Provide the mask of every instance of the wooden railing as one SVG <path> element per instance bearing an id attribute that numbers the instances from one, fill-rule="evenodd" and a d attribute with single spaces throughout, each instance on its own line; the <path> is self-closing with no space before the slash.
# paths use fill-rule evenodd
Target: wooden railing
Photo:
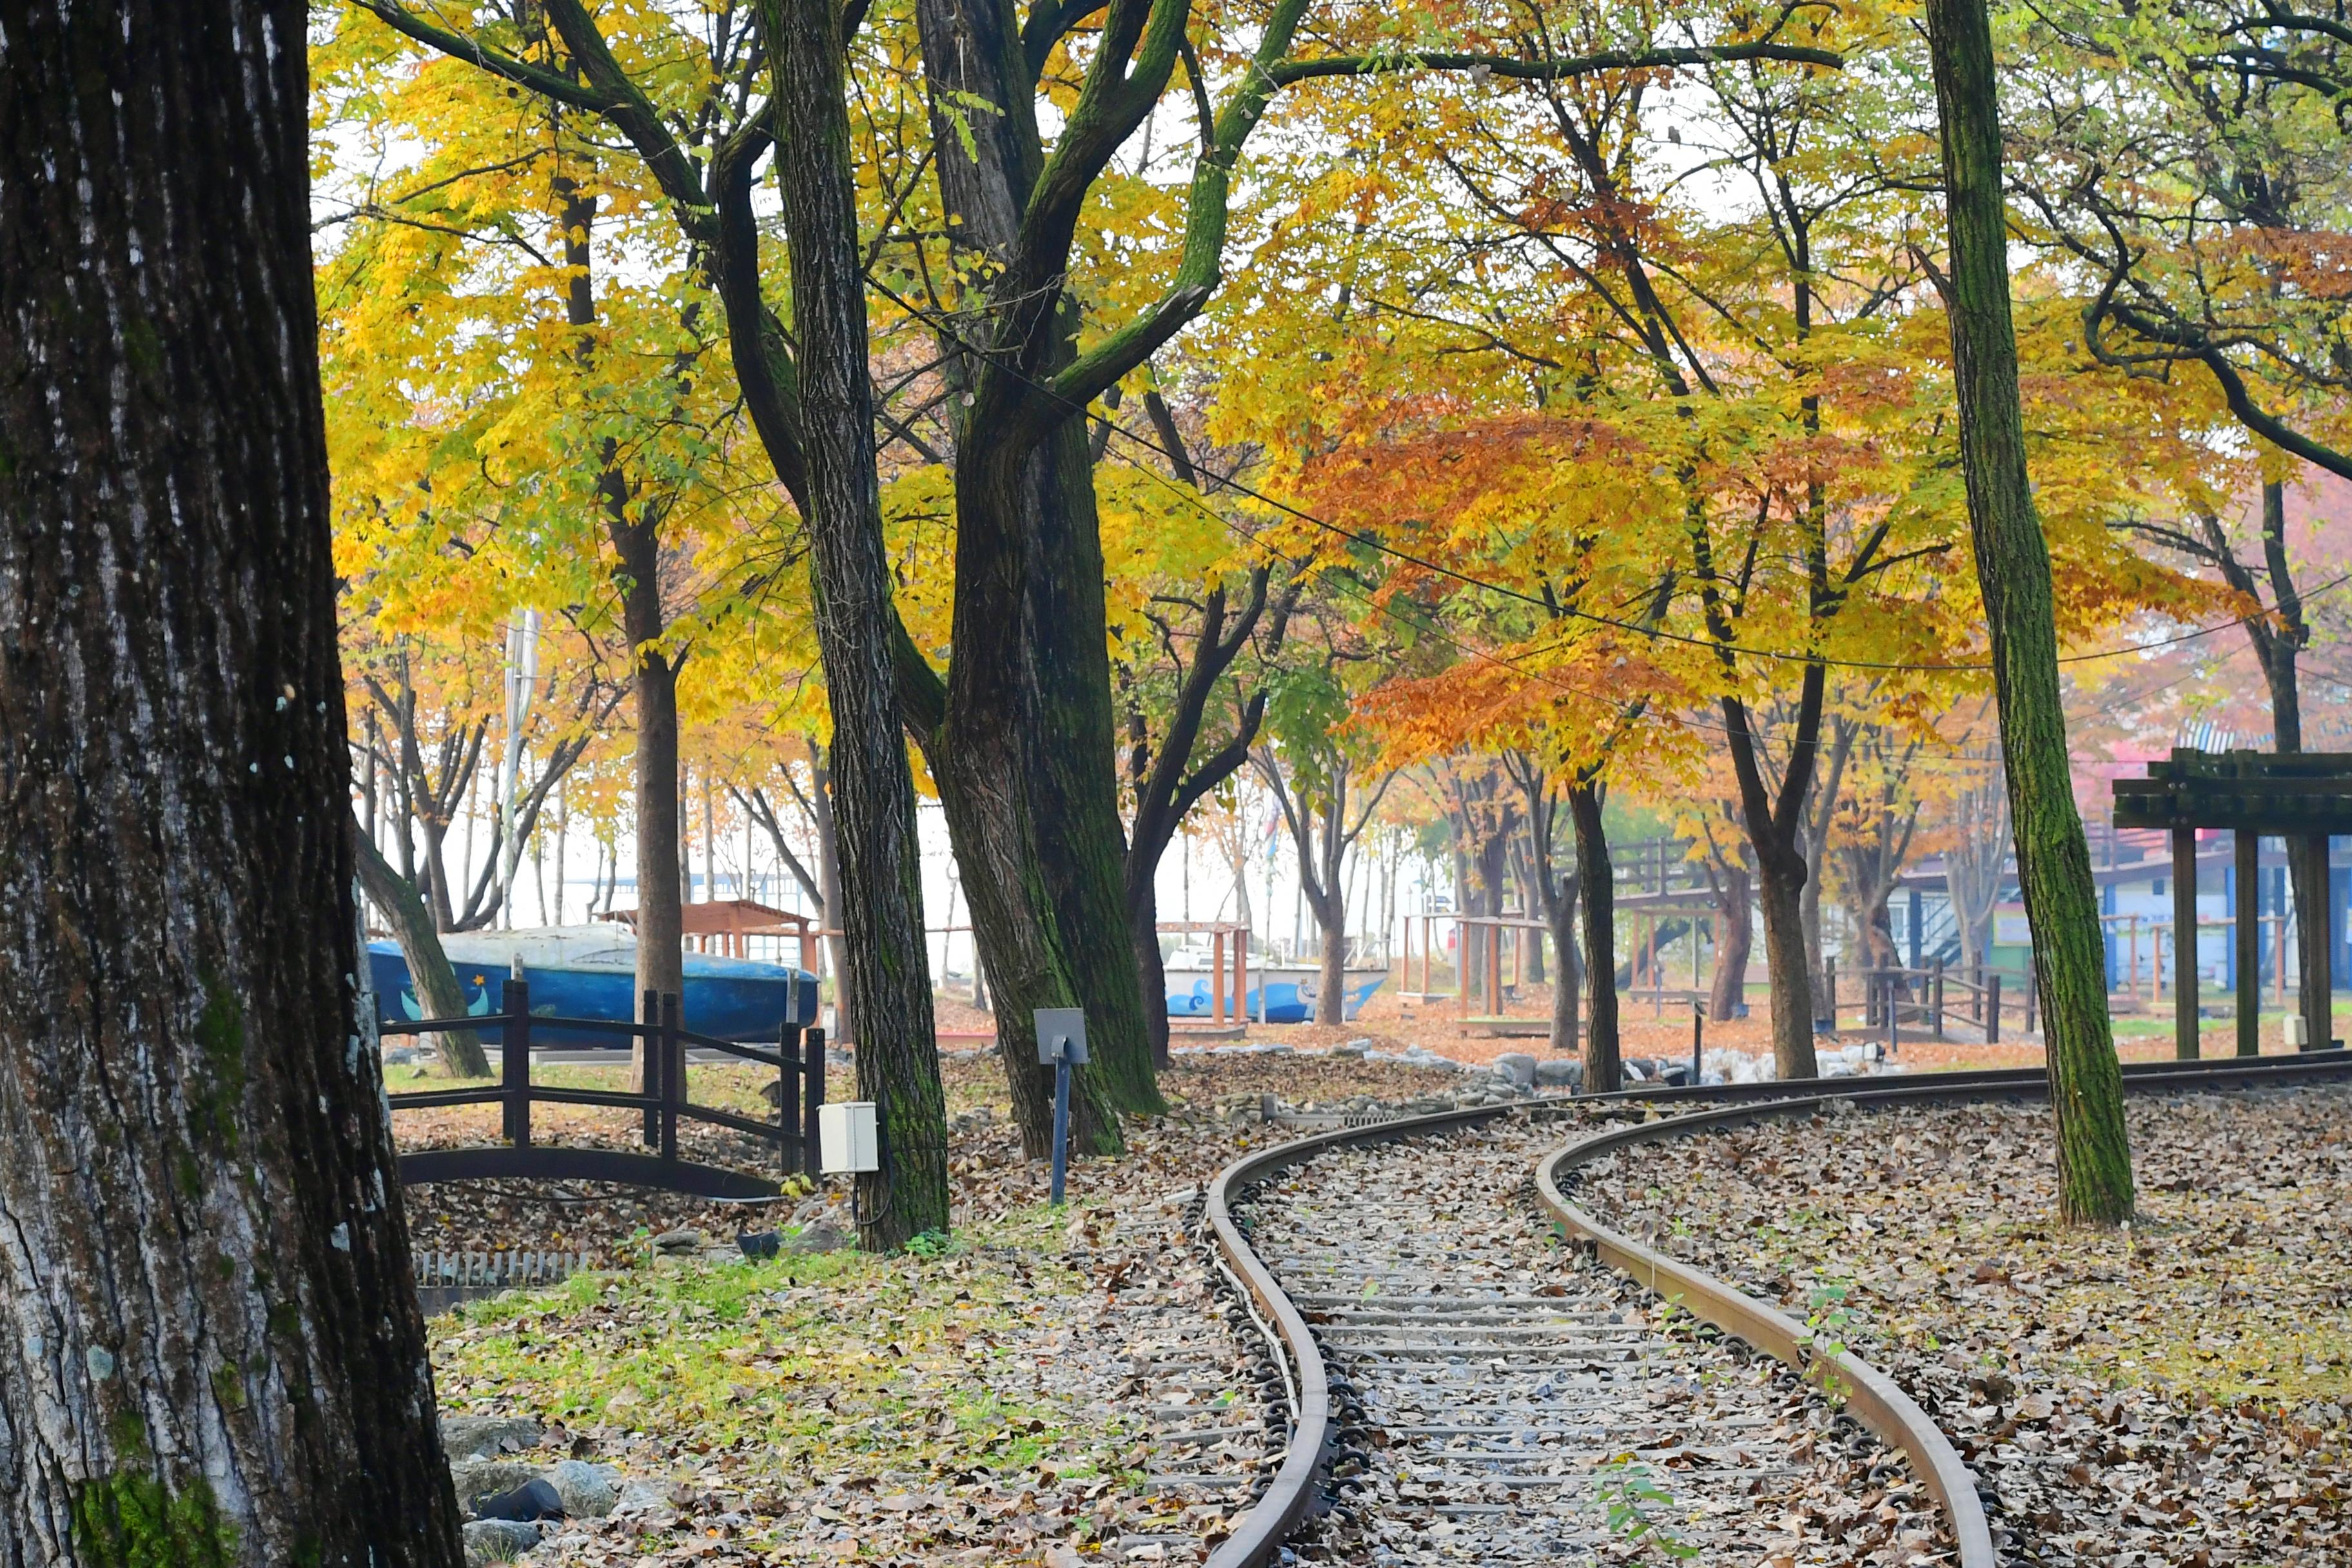
<path id="1" fill-rule="evenodd" d="M 1834 958 L 1824 961 L 1825 1010 L 1832 1020 L 1837 1016 L 1841 979 L 1861 985 L 1865 1030 L 1883 1031 L 1892 1044 L 1898 1044 L 1906 1022 L 1927 1029 L 1933 1039 L 1945 1039 L 1948 1021 L 1962 1020 L 1979 1029 L 1987 1044 L 1998 1043 L 2005 1007 L 2020 1017 L 2024 1032 L 2031 1033 L 2036 1023 L 2036 989 L 2030 971 L 2023 978 L 1972 966 L 1964 970 L 1938 963 L 1920 968 L 1887 967 L 1839 971 Z"/>
<path id="2" fill-rule="evenodd" d="M 776 1145 L 780 1174 L 819 1173 L 818 1121 L 824 1097 L 825 1031 L 783 1020 L 773 1048 L 724 1040 L 683 1029 L 676 994 L 644 994 L 644 1022 L 533 1016 L 528 982 L 512 978 L 505 984 L 502 1012 L 492 1016 L 383 1022 L 383 1035 L 431 1034 L 459 1028 L 500 1032 L 500 1080 L 494 1086 L 387 1094 L 394 1111 L 495 1103 L 502 1109 L 501 1144 L 415 1151 L 400 1158 L 404 1183 L 503 1178 L 607 1181 L 659 1187 L 714 1198 L 771 1197 L 782 1190 L 778 1181 L 679 1158 L 677 1133 L 681 1118 L 723 1127 Z M 645 1088 L 642 1091 L 566 1088 L 533 1082 L 530 1037 L 539 1026 L 604 1034 L 645 1045 Z M 713 1051 L 778 1071 L 778 1119 L 769 1123 L 689 1100 L 685 1052 L 690 1048 Z M 533 1138 L 532 1110 L 536 1104 L 571 1104 L 638 1110 L 649 1155 L 608 1149 L 538 1144 Z"/>

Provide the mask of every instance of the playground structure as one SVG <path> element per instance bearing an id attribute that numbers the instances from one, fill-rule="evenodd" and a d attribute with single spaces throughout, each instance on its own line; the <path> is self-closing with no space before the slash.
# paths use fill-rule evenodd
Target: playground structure
<path id="1" fill-rule="evenodd" d="M 1169 921 L 1157 924 L 1159 934 L 1197 935 L 1210 938 L 1209 1005 L 1206 1023 L 1178 1020 L 1171 995 L 1170 1032 L 1202 1037 L 1239 1037 L 1246 1024 L 1245 1010 L 1248 993 L 1250 926 L 1231 921 Z"/>

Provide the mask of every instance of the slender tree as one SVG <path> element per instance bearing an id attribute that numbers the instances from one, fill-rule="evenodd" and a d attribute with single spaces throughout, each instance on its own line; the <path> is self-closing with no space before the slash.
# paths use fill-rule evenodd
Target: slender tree
<path id="1" fill-rule="evenodd" d="M 291 0 L 0 4 L 0 983 L 12 1001 L 0 1021 L 0 1563 L 456 1565 L 462 1549 L 409 1261 L 393 1140 L 362 989 L 308 212 L 306 8 Z"/>
<path id="2" fill-rule="evenodd" d="M 2053 1104 L 2057 1113 L 2061 1213 L 2074 1223 L 2116 1225 L 2131 1216 L 2134 1189 L 2120 1080 L 2106 1004 L 2105 956 L 2087 846 L 2074 796 L 2059 673 L 2050 561 L 2029 483 L 2009 286 L 2000 134 L 1994 58 L 1984 0 L 1929 0 L 1926 12 L 1939 116 L 1951 252 L 1946 304 L 1950 321 L 1962 460 L 1979 585 L 1988 622 L 2021 887 L 2032 934 Z"/>
<path id="3" fill-rule="evenodd" d="M 843 899 L 838 912 L 849 955 L 844 987 L 863 1034 L 857 1058 L 859 1093 L 877 1104 L 886 1170 L 858 1178 L 866 1189 L 860 1239 L 870 1248 L 891 1249 L 921 1232 L 946 1229 L 949 1215 L 943 1102 L 934 1031 L 912 784 L 898 721 L 889 629 L 895 626 L 876 469 L 866 321 L 847 119 L 841 11 L 835 0 L 761 0 L 781 144 L 791 151 L 779 163 L 793 281 L 793 319 L 803 367 L 800 393 L 807 479 L 803 508 L 812 539 L 817 629 L 835 731 L 829 760 L 843 884 L 866 895 Z"/>

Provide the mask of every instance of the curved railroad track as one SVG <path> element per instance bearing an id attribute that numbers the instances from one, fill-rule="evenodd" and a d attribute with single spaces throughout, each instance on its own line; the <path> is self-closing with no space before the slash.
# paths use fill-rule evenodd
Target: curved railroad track
<path id="1" fill-rule="evenodd" d="M 1993 1568 L 1995 1560 L 1974 1479 L 1925 1415 L 1884 1375 L 1846 1353 L 1815 1348 L 1802 1326 L 1737 1289 L 1618 1235 L 1574 1204 L 1575 1167 L 1633 1144 L 1763 1117 L 1811 1113 L 1834 1100 L 1871 1103 L 2040 1097 L 2045 1079 L 2031 1070 L 1775 1084 L 1768 1100 L 1753 1086 L 1483 1107 L 1322 1133 L 1255 1152 L 1223 1172 L 1206 1194 L 1209 1236 L 1286 1360 L 1287 1443 L 1271 1482 L 1211 1556 L 1211 1568 L 1248 1568 L 1283 1557 L 1381 1564 L 1626 1560 L 1634 1554 L 1752 1563 L 1774 1537 L 1811 1562 L 1902 1563 L 1925 1549 L 1965 1568 Z M 2143 1093 L 2352 1077 L 2352 1054 L 2332 1050 L 2296 1058 L 2134 1065 L 2126 1087 Z M 1825 1517 L 1843 1542 L 1812 1542 L 1800 1533 Z"/>

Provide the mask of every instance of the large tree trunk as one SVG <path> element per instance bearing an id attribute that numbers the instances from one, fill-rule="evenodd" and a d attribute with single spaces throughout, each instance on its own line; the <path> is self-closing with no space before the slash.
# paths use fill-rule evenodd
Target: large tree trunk
<path id="1" fill-rule="evenodd" d="M 657 645 L 663 627 L 658 585 L 657 547 L 650 528 L 633 524 L 613 529 L 621 548 L 625 633 L 635 650 L 634 688 L 637 731 L 633 763 L 635 812 L 635 992 L 641 1014 L 646 994 L 683 995 L 682 897 L 679 869 L 678 721 L 675 667 Z M 641 1038 L 633 1047 L 633 1084 L 643 1089 L 646 1047 Z"/>
<path id="2" fill-rule="evenodd" d="M 1825 671 L 1821 665 L 1807 665 L 1786 767 L 1775 791 L 1765 783 L 1745 704 L 1728 697 L 1721 702 L 1738 792 L 1740 814 L 1754 860 L 1765 939 L 1772 1041 L 1778 1076 L 1784 1080 L 1817 1077 L 1811 973 L 1803 912 L 1804 889 L 1811 878 L 1801 843 L 1804 811 L 1811 797 L 1825 689 Z"/>
<path id="3" fill-rule="evenodd" d="M 2284 484 L 2268 480 L 2262 487 L 2263 554 L 2275 605 L 2284 625 L 2274 627 L 2255 620 L 2247 628 L 2264 675 L 2273 717 L 2274 751 L 2284 754 L 2303 750 L 2297 666 L 2299 653 L 2309 634 L 2285 550 Z M 2301 931 L 2309 934 L 2326 923 L 2332 929 L 2330 877 L 2325 838 L 2292 834 L 2284 839 L 2293 898 Z M 2313 1048 L 2326 1048 L 2333 1037 L 2332 956 L 2325 944 L 2305 939 L 2298 942 L 2298 993 Z"/>
<path id="4" fill-rule="evenodd" d="M 457 1506 L 443 1457 L 372 1021 L 362 1009 L 346 738 L 309 242 L 305 7 L 289 0 L 67 1 L 0 18 L 0 1564 L 454 1565 L 462 1559 Z"/>
<path id="5" fill-rule="evenodd" d="M 1801 861 L 1795 873 L 1768 864 L 1758 873 L 1759 900 L 1764 930 L 1768 984 L 1770 987 L 1772 1037 L 1777 1076 L 1785 1080 L 1818 1077 L 1818 1061 L 1813 1044 L 1813 1014 L 1800 910 L 1802 869 Z"/>
<path id="6" fill-rule="evenodd" d="M 1752 880 L 1747 868 L 1726 865 L 1717 871 L 1718 896 L 1716 964 L 1707 1016 L 1721 1022 L 1746 1016 L 1745 986 L 1753 944 Z"/>
<path id="7" fill-rule="evenodd" d="M 2032 503 L 2024 447 L 2008 278 L 2000 141 L 1994 61 L 1984 0 L 1928 0 L 1927 16 L 1939 114 L 1951 247 L 1948 300 L 1962 458 L 1979 584 L 1988 620 L 2021 889 L 2032 934 L 2053 1104 L 2056 1112 L 2062 1215 L 2072 1222 L 2112 1225 L 2130 1217 L 2135 1195 L 2117 1062 L 2106 1007 L 2105 948 L 2087 847 L 2074 802 L 2064 724 L 2048 552 Z"/>
<path id="8" fill-rule="evenodd" d="M 1108 1154 L 1124 1148 L 1112 1087 L 1122 1077 L 1114 1041 L 1123 1016 L 1148 1079 L 1150 1045 L 1125 910 L 1115 898 L 1093 942 L 1085 933 L 1094 910 L 1055 870 L 1049 839 L 1076 837 L 1083 826 L 1063 817 L 1039 750 L 1046 744 L 1045 694 L 1026 667 L 1034 651 L 1021 627 L 1034 612 L 1028 591 L 1041 568 L 1024 538 L 1038 462 L 991 475 L 969 460 L 960 467 L 954 648 L 945 720 L 928 749 L 970 901 L 975 941 L 1000 1021 L 998 1042 L 1026 1153 L 1036 1159 L 1050 1152 L 1054 1073 L 1037 1064 L 1028 1025 L 1036 1008 L 1078 1005 L 1087 1013 L 1090 1052 L 1099 1034 L 1107 1048 L 1072 1074 L 1073 1140 L 1077 1147 Z M 1098 971 L 1089 984 L 1086 963 L 1105 933 L 1116 945 L 1127 984 L 1106 996 Z M 1109 766 L 1107 687 L 1103 764 Z"/>
<path id="9" fill-rule="evenodd" d="M 916 811 L 895 689 L 892 605 L 875 463 L 866 320 L 845 107 L 840 7 L 835 0 L 763 0 L 761 10 L 774 67 L 779 142 L 791 152 L 780 163 L 799 349 L 816 626 L 833 726 L 830 759 L 843 895 L 835 910 L 848 946 L 844 992 L 860 1026 L 856 1063 L 859 1097 L 877 1103 L 885 1169 L 862 1177 L 861 1245 L 884 1251 L 950 1224 L 945 1123 L 923 919 Z"/>
<path id="10" fill-rule="evenodd" d="M 361 825 L 352 824 L 357 871 L 366 897 L 384 916 L 402 952 L 419 1005 L 427 1017 L 453 1018 L 467 1016 L 467 1002 L 443 949 L 432 920 L 414 888 L 389 865 Z M 478 1034 L 471 1027 L 443 1032 L 429 1037 L 439 1053 L 446 1071 L 454 1078 L 488 1078 L 490 1069 Z"/>
<path id="11" fill-rule="evenodd" d="M 1549 1036 L 1549 1054 L 1558 1057 L 1570 1057 L 1579 1054 L 1582 973 L 1575 929 L 1580 902 L 1579 880 L 1571 877 L 1562 879 L 1545 900 L 1545 916 L 1558 960 Z"/>
<path id="12" fill-rule="evenodd" d="M 951 374 L 997 393 L 959 417 L 955 468 L 958 522 L 953 650 L 943 723 L 927 748 L 948 814 L 991 984 L 1006 1016 L 1024 1024 L 1034 1006 L 1081 1005 L 1087 1013 L 1091 1063 L 1080 1070 L 1082 1118 L 1103 1148 L 1120 1142 L 1110 1110 L 1160 1112 L 1136 953 L 1128 932 L 1101 551 L 1088 444 L 1074 408 L 1034 443 L 1012 436 L 1038 394 L 983 376 L 961 342 L 950 335 Z M 1016 13 L 1007 0 L 920 0 L 916 11 L 930 94 L 940 194 L 978 269 L 1010 261 L 1021 248 L 1024 216 L 1045 160 Z M 1078 328 L 1076 302 L 1064 299 L 1043 313 L 1024 305 L 966 315 L 969 333 L 1030 364 L 1024 376 L 1042 379 L 1067 363 Z M 1051 1080 L 1024 1036 L 1005 1060 L 1027 1145 L 1037 1147 L 1049 1117 Z M 973 884 L 982 875 L 1002 880 L 985 893 Z"/>
<path id="13" fill-rule="evenodd" d="M 1164 1065 L 1169 1058 L 1171 1034 L 1166 1002 L 1166 971 L 1159 942 L 1156 893 L 1153 879 L 1148 875 L 1129 886 L 1129 938 L 1135 954 L 1145 1002 L 1146 1025 L 1151 1038 L 1154 1062 Z"/>
<path id="14" fill-rule="evenodd" d="M 1315 909 L 1321 944 L 1316 1022 L 1335 1025 L 1345 1022 L 1345 971 L 1349 940 L 1346 929 L 1344 895 L 1334 887 Z"/>
<path id="15" fill-rule="evenodd" d="M 831 773 L 823 749 L 812 740 L 808 746 L 812 773 L 809 800 L 817 838 L 819 894 L 824 905 L 822 922 L 828 934 L 823 940 L 824 962 L 834 981 L 835 1002 L 835 1038 L 845 1043 L 856 1039 L 855 1016 L 845 986 L 847 958 L 840 916 L 841 903 L 840 852 L 836 821 L 833 808 Z"/>
<path id="16" fill-rule="evenodd" d="M 1584 1043 L 1584 1086 L 1586 1092 L 1610 1092 L 1620 1087 L 1621 1051 L 1615 974 L 1612 875 L 1602 819 L 1601 784 L 1580 784 L 1569 786 L 1567 795 L 1577 849 L 1577 872 L 1584 925 L 1583 958 L 1589 1026 Z"/>

